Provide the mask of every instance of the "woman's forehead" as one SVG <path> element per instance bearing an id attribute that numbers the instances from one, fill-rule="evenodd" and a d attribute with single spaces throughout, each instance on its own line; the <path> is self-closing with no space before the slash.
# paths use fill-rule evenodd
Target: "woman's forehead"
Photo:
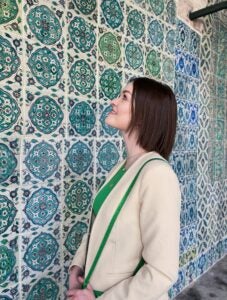
<path id="1" fill-rule="evenodd" d="M 133 83 L 129 83 L 127 84 L 123 87 L 122 91 L 127 91 L 131 93 L 132 95 L 133 89 Z"/>

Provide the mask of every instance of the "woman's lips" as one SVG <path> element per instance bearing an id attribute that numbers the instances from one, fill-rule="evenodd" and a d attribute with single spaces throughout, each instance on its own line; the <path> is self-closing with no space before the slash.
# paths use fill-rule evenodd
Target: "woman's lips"
<path id="1" fill-rule="evenodd" d="M 110 114 L 118 114 L 116 112 L 112 111 L 111 110 Z"/>

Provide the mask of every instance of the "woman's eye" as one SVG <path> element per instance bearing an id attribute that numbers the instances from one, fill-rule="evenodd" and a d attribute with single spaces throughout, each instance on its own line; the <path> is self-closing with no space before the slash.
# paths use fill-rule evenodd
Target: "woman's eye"
<path id="1" fill-rule="evenodd" d="M 122 99 L 123 97 L 123 100 L 127 100 L 127 99 L 126 95 L 123 95 Z"/>

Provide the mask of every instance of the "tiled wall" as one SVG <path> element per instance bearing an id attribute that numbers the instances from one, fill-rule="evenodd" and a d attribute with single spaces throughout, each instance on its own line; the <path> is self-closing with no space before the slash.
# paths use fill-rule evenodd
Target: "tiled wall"
<path id="1" fill-rule="evenodd" d="M 226 55 L 226 28 L 220 19 L 213 17 L 205 17 L 205 32 L 201 37 L 176 17 L 175 1 L 135 0 L 127 1 L 115 0 L 95 1 L 3 0 L 0 4 L 0 216 L 0 299 L 58 299 L 63 300 L 68 278 L 67 269 L 83 235 L 87 230 L 92 200 L 97 188 L 111 169 L 124 155 L 123 141 L 118 131 L 107 126 L 104 121 L 109 109 L 109 101 L 119 94 L 122 84 L 133 76 L 149 76 L 165 82 L 175 89 L 178 105 L 178 132 L 174 149 L 170 161 L 180 180 L 182 192 L 181 235 L 181 249 L 179 279 L 169 293 L 172 298 L 193 280 L 204 272 L 227 251 L 227 227 L 225 216 L 227 210 L 226 157 L 226 71 L 224 62 Z"/>

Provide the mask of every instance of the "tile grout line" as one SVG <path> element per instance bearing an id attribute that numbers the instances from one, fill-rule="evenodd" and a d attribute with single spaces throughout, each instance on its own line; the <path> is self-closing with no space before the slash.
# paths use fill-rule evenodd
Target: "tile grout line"
<path id="1" fill-rule="evenodd" d="M 61 271 L 61 278 L 60 283 L 61 281 L 60 290 L 60 299 L 64 299 L 64 288 L 65 284 L 64 279 L 64 246 L 63 242 L 64 242 L 63 234 L 64 222 L 64 216 L 63 212 L 64 206 L 64 178 L 65 156 L 65 141 L 67 141 L 68 137 L 68 86 L 69 88 L 68 81 L 67 56 L 68 55 L 67 48 L 67 39 L 68 27 L 67 18 L 68 6 L 68 2 L 66 2 L 64 10 L 64 17 L 63 19 L 65 23 L 64 34 L 63 32 L 63 37 L 65 37 L 64 52 L 65 60 L 64 64 L 65 90 L 64 95 L 65 109 L 64 107 L 65 113 L 65 136 L 63 140 L 62 149 L 62 161 L 61 180 L 61 184 L 60 205 L 60 211 L 61 215 L 60 230 L 60 259 L 61 265 L 60 263 Z"/>
<path id="2" fill-rule="evenodd" d="M 19 177 L 20 179 L 18 195 L 19 195 L 18 207 L 19 221 L 18 250 L 18 259 L 19 257 L 18 266 L 18 278 L 19 296 L 19 300 L 23 300 L 22 292 L 22 232 L 23 216 L 23 212 L 22 208 L 23 204 L 22 199 L 22 189 L 23 181 L 22 183 L 23 167 L 22 169 L 23 163 L 23 159 L 24 155 L 23 150 L 23 143 L 25 139 L 26 136 L 25 131 L 25 110 L 26 88 L 26 71 L 24 75 L 22 72 L 22 88 L 21 86 L 22 94 L 22 123 L 23 121 L 22 128 L 22 137 L 21 135 L 20 140 L 19 163 L 20 167 L 19 172 Z M 21 66 L 25 66 L 26 60 L 26 52 L 25 33 L 24 29 L 25 21 L 25 14 L 24 12 L 22 2 L 21 4 L 21 20 L 22 18 L 21 26 L 22 34 L 21 32 L 22 46 L 22 57 Z"/>

